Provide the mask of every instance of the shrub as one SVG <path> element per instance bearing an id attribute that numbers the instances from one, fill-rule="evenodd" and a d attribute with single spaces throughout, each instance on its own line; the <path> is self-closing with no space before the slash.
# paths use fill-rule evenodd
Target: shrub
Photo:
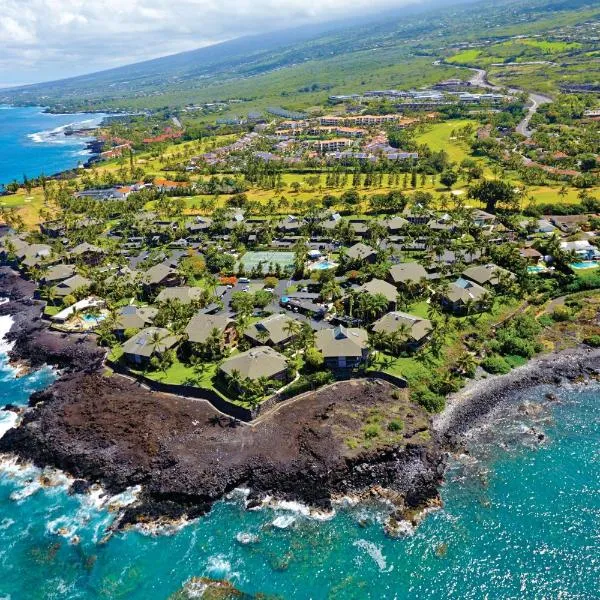
<path id="1" fill-rule="evenodd" d="M 600 347 L 600 335 L 596 334 L 585 338 L 584 343 L 592 347 L 596 348 Z"/>
<path id="2" fill-rule="evenodd" d="M 445 406 L 445 397 L 432 391 L 427 388 L 415 388 L 413 391 L 413 397 L 415 401 L 429 412 L 434 413 L 441 412 Z"/>
<path id="3" fill-rule="evenodd" d="M 399 432 L 403 430 L 404 429 L 404 425 L 403 421 L 394 419 L 396 420 L 394 420 L 390 421 L 387 427 L 389 431 L 395 432 Z"/>
<path id="4" fill-rule="evenodd" d="M 63 305 L 66 307 L 73 305 L 77 301 L 75 297 L 75 296 L 68 294 L 70 295 L 66 295 L 63 299 Z"/>
<path id="5" fill-rule="evenodd" d="M 140 331 L 138 328 L 129 328 L 124 330 L 124 335 L 125 339 L 129 339 L 135 335 Z"/>
<path id="6" fill-rule="evenodd" d="M 511 371 L 511 367 L 507 361 L 503 358 L 499 356 L 490 356 L 482 361 L 481 365 L 488 373 L 493 374 L 505 374 Z"/>
<path id="7" fill-rule="evenodd" d="M 317 369 L 324 364 L 324 357 L 322 353 L 317 349 L 313 347 L 309 347 L 305 352 L 305 356 L 304 356 L 306 364 L 310 369 Z"/>
<path id="8" fill-rule="evenodd" d="M 375 423 L 366 425 L 363 429 L 363 434 L 366 439 L 373 439 L 379 436 L 381 432 L 380 426 Z"/>
<path id="9" fill-rule="evenodd" d="M 551 327 L 554 322 L 552 318 L 548 315 L 544 314 L 545 315 L 541 315 L 538 319 L 538 322 L 544 327 Z"/>
<path id="10" fill-rule="evenodd" d="M 551 316 L 555 322 L 564 322 L 568 321 L 572 318 L 573 314 L 569 308 L 565 306 L 557 306 L 554 310 Z"/>

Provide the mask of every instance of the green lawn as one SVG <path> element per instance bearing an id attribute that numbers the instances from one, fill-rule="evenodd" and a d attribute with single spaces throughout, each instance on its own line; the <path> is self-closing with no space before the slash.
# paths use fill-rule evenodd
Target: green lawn
<path id="1" fill-rule="evenodd" d="M 202 370 L 196 370 L 192 367 L 183 363 L 176 359 L 172 366 L 166 372 L 160 371 L 149 371 L 144 374 L 147 378 L 164 383 L 178 385 L 192 385 L 196 387 L 208 389 L 214 389 L 212 381 L 217 371 L 217 363 L 206 363 Z"/>
<path id="2" fill-rule="evenodd" d="M 430 304 L 424 300 L 419 302 L 412 304 L 410 306 L 406 312 L 407 312 L 416 316 L 424 318 L 428 318 L 428 311 Z"/>
<path id="3" fill-rule="evenodd" d="M 471 124 L 475 129 L 480 125 L 476 120 L 462 119 L 460 120 L 451 120 L 431 125 L 427 127 L 426 131 L 416 137 L 416 141 L 420 144 L 427 144 L 433 152 L 443 150 L 447 152 L 451 161 L 459 163 L 465 158 L 470 157 L 470 150 L 467 144 L 452 137 L 452 132 Z"/>

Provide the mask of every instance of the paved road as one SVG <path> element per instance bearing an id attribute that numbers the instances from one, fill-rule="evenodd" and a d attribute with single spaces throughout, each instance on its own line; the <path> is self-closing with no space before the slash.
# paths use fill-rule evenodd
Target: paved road
<path id="1" fill-rule="evenodd" d="M 529 102 L 528 111 L 524 118 L 516 127 L 516 131 L 525 137 L 530 138 L 533 132 L 528 127 L 533 116 L 537 111 L 540 105 L 552 102 L 552 98 L 538 93 L 529 93 L 528 98 Z M 486 88 L 495 91 L 502 91 L 501 87 L 490 83 L 487 77 L 487 73 L 485 70 L 465 67 L 474 72 L 473 76 L 470 80 L 471 85 Z M 509 88 L 508 92 L 512 94 L 519 94 L 525 91 L 518 88 Z"/>

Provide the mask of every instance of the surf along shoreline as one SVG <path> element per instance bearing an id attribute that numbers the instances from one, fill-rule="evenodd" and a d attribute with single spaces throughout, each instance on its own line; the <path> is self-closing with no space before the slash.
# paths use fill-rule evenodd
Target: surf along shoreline
<path id="1" fill-rule="evenodd" d="M 56 116 L 69 116 L 96 115 L 103 117 L 94 126 L 86 125 L 87 121 L 82 121 L 60 126 L 56 129 L 40 132 L 34 132 L 27 134 L 27 138 L 43 146 L 49 143 L 43 139 L 42 134 L 53 136 L 63 136 L 80 140 L 83 145 L 81 149 L 82 157 L 85 161 L 81 163 L 87 169 L 100 160 L 105 145 L 100 133 L 107 119 L 121 113 L 107 113 L 103 111 L 90 111 L 86 113 L 63 111 L 55 111 L 43 106 L 36 106 L 41 113 Z M 78 171 L 78 167 L 75 163 L 74 166 L 61 169 L 50 174 L 45 174 L 46 178 L 52 180 L 70 179 L 76 176 Z M 22 105 L 13 104 L 9 105 L 0 105 L 7 108 L 33 108 L 29 105 Z M 12 182 L 7 180 L 0 183 L 5 186 Z M 43 174 L 33 175 L 29 179 L 35 179 Z M 13 179 L 22 183 L 22 178 L 17 177 Z"/>
<path id="2" fill-rule="evenodd" d="M 37 368 L 47 364 L 60 368 L 60 377 L 48 389 L 33 395 L 19 427 L 9 430 L 0 441 L 0 452 L 11 453 L 38 466 L 59 468 L 77 479 L 76 492 L 84 492 L 95 482 L 114 495 L 134 486 L 143 486 L 137 502 L 125 509 L 117 526 L 153 522 L 172 521 L 204 515 L 219 500 L 237 488 L 248 488 L 247 508 L 261 507 L 266 499 L 301 502 L 321 512 L 331 510 L 337 499 L 349 496 L 391 504 L 389 533 L 402 521 L 417 523 L 424 510 L 440 505 L 440 492 L 449 453 L 465 448 L 464 435 L 493 412 L 495 408 L 539 385 L 550 384 L 560 389 L 560 384 L 595 379 L 600 376 L 600 350 L 583 347 L 538 357 L 511 373 L 474 381 L 448 399 L 446 410 L 432 419 L 408 400 L 408 393 L 380 380 L 355 380 L 339 383 L 280 408 L 250 427 L 223 416 L 206 402 L 152 392 L 122 375 L 103 375 L 104 350 L 98 347 L 93 336 L 57 334 L 41 318 L 43 303 L 33 299 L 35 285 L 8 268 L 0 268 L 0 295 L 10 299 L 0 307 L 0 315 L 10 314 L 14 321 L 6 339 L 14 344 L 9 354 L 12 363 Z M 348 450 L 347 439 L 369 414 L 397 401 L 405 412 L 403 436 L 379 447 Z"/>
<path id="3" fill-rule="evenodd" d="M 0 268 L 0 294 L 11 301 L 0 307 L 0 314 L 11 314 L 15 322 L 6 338 L 13 343 L 10 361 L 38 368 L 47 363 L 61 368 L 59 379 L 46 390 L 33 395 L 19 427 L 9 430 L 0 441 L 0 452 L 13 453 L 39 467 L 54 466 L 89 484 L 98 483 L 111 495 L 140 484 L 143 488 L 138 503 L 125 509 L 120 526 L 163 519 L 193 518 L 209 511 L 213 503 L 237 488 L 250 488 L 247 507 L 260 507 L 266 498 L 300 502 L 321 511 L 330 511 L 335 500 L 346 495 L 378 499 L 393 506 L 397 520 L 439 503 L 439 491 L 445 466 L 445 456 L 431 428 L 429 415 L 420 407 L 410 403 L 406 392 L 380 380 L 343 381 L 261 418 L 260 422 L 249 426 L 223 416 L 206 402 L 149 391 L 133 380 L 114 374 L 108 378 L 103 372 L 104 350 L 97 347 L 93 336 L 75 336 L 52 333 L 41 316 L 43 303 L 33 299 L 35 285 L 8 268 Z M 360 430 L 369 414 L 392 405 L 402 412 L 404 428 L 393 440 L 379 446 L 350 448 L 346 437 Z M 79 481 L 77 490 L 85 491 L 85 486 Z"/>

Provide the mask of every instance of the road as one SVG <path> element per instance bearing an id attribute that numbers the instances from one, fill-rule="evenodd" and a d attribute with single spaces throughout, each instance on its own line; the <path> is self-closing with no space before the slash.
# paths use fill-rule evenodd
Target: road
<path id="1" fill-rule="evenodd" d="M 521 122 L 516 126 L 516 131 L 525 137 L 530 138 L 533 132 L 529 129 L 529 125 L 533 116 L 541 105 L 552 102 L 552 98 L 538 93 L 528 93 L 529 104 L 527 113 Z M 473 77 L 469 80 L 472 86 L 486 88 L 497 92 L 502 90 L 501 86 L 494 85 L 489 82 L 486 71 L 482 69 L 471 68 L 467 67 L 460 68 L 467 68 L 475 73 Z M 509 88 L 508 92 L 513 95 L 522 93 L 525 91 L 518 88 Z"/>

